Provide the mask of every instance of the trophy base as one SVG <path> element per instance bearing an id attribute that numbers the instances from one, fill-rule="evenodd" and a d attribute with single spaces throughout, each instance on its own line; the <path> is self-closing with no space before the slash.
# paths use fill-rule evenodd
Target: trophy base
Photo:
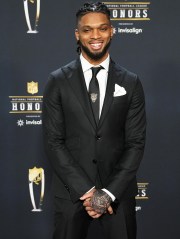
<path id="1" fill-rule="evenodd" d="M 28 30 L 27 33 L 31 33 L 35 34 L 39 32 L 36 30 Z"/>
<path id="2" fill-rule="evenodd" d="M 41 212 L 43 210 L 41 209 L 33 209 L 30 211 L 37 212 Z"/>

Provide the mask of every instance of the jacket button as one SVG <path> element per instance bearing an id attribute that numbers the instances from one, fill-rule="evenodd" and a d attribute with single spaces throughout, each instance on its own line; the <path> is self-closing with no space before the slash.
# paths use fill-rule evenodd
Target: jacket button
<path id="1" fill-rule="evenodd" d="M 98 160 L 94 159 L 91 161 L 95 164 L 98 162 L 96 161 Z"/>
<path id="2" fill-rule="evenodd" d="M 97 135 L 96 136 L 96 140 L 100 140 L 101 138 L 101 136 Z"/>
<path id="3" fill-rule="evenodd" d="M 69 189 L 67 185 L 64 185 L 67 190 L 69 191 Z"/>

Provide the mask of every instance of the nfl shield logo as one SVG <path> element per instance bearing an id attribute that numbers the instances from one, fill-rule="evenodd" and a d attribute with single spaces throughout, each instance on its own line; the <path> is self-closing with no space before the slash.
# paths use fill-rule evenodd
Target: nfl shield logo
<path id="1" fill-rule="evenodd" d="M 42 179 L 42 175 L 43 169 L 42 168 L 38 168 L 34 167 L 33 169 L 29 169 L 29 181 L 32 182 L 33 182 L 38 185 L 39 183 Z"/>
<path id="2" fill-rule="evenodd" d="M 34 81 L 30 82 L 27 82 L 27 92 L 31 94 L 35 94 L 38 93 L 38 82 L 32 82 Z"/>

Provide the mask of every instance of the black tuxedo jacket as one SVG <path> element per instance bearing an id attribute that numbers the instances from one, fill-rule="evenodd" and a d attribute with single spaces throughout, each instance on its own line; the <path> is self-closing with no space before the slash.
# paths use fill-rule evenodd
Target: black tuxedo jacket
<path id="1" fill-rule="evenodd" d="M 45 148 L 54 171 L 54 183 L 55 195 L 61 198 L 69 199 L 75 202 L 86 192 L 94 186 L 97 182 L 97 176 L 101 187 L 109 190 L 119 201 L 127 197 L 135 196 L 137 192 L 136 173 L 143 155 L 145 139 L 145 124 L 146 126 L 144 96 L 142 86 L 137 76 L 116 64 L 111 60 L 110 62 L 106 93 L 100 119 L 98 125 L 95 123 L 81 66 L 80 60 L 78 59 L 52 73 L 44 91 L 43 116 L 43 128 L 45 144 Z M 117 84 L 125 89 L 127 93 L 122 96 L 114 97 L 115 84 Z"/>

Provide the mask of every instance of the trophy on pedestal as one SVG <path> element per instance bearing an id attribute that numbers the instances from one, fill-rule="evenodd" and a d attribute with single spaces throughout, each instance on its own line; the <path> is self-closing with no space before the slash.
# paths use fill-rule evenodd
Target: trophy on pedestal
<path id="1" fill-rule="evenodd" d="M 38 212 L 42 211 L 42 207 L 44 195 L 45 181 L 44 170 L 42 168 L 38 168 L 34 167 L 33 169 L 29 169 L 29 188 L 30 196 L 33 208 L 32 211 L 34 211 Z M 39 185 L 41 183 L 40 197 L 38 207 L 36 206 L 34 194 L 34 190 L 33 185 Z"/>
<path id="2" fill-rule="evenodd" d="M 40 0 L 28 0 L 24 0 L 24 8 L 26 21 L 27 23 L 28 29 L 27 33 L 38 33 L 38 29 L 37 31 L 38 25 L 40 14 Z M 34 4 L 35 2 L 36 1 L 36 14 L 35 18 L 34 27 L 32 27 L 31 23 L 29 9 L 29 5 L 27 4 Z"/>

